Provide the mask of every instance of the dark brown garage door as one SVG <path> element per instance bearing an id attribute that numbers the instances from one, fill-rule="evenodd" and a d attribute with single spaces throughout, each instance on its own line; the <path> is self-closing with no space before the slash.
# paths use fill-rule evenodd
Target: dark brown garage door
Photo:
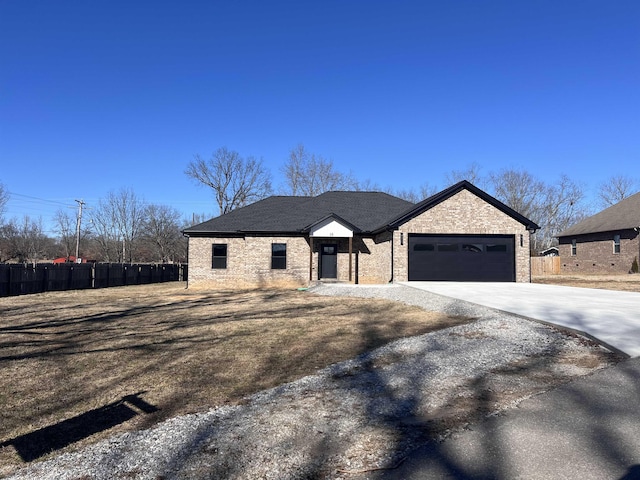
<path id="1" fill-rule="evenodd" d="M 515 252 L 513 235 L 437 235 L 409 234 L 409 264 L 408 277 L 410 281 L 470 281 L 509 282 L 515 281 Z"/>

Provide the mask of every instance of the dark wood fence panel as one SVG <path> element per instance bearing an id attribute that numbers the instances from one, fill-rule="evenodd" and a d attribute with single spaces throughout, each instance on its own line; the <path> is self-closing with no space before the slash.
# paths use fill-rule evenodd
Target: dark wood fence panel
<path id="1" fill-rule="evenodd" d="M 98 288 L 156 283 L 175 281 L 186 281 L 188 273 L 188 266 L 181 264 L 117 264 L 109 263 L 67 264 L 0 264 L 0 297 L 55 291 Z"/>

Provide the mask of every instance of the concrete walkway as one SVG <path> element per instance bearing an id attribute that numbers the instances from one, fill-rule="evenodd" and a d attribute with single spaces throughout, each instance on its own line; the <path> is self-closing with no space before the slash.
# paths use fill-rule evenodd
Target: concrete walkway
<path id="1" fill-rule="evenodd" d="M 632 357 L 640 356 L 640 293 L 615 291 L 528 283 L 406 282 L 405 285 L 434 293 L 467 301 L 535 319 L 574 329 L 588 334 Z"/>

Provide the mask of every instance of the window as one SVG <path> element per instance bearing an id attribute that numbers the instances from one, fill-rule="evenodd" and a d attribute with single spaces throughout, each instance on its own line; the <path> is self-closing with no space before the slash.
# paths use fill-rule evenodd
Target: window
<path id="1" fill-rule="evenodd" d="M 413 248 L 414 251 L 429 251 L 431 252 L 435 250 L 435 245 L 433 244 L 415 244 Z"/>
<path id="2" fill-rule="evenodd" d="M 483 245 L 481 244 L 463 244 L 461 249 L 465 252 L 478 253 L 482 253 L 483 251 Z"/>
<path id="3" fill-rule="evenodd" d="M 286 269 L 286 244 L 282 243 L 272 243 L 271 268 L 273 269 Z"/>
<path id="4" fill-rule="evenodd" d="M 460 249 L 458 244 L 438 244 L 437 248 L 439 253 L 440 252 L 456 252 Z"/>
<path id="5" fill-rule="evenodd" d="M 577 252 L 577 242 L 574 238 L 571 242 L 571 256 L 575 256 Z"/>
<path id="6" fill-rule="evenodd" d="M 507 253 L 507 245 L 503 244 L 488 244 L 487 243 L 486 248 L 487 253 Z"/>
<path id="7" fill-rule="evenodd" d="M 334 255 L 336 254 L 337 246 L 335 245 L 323 245 L 322 248 L 322 254 L 325 255 Z"/>
<path id="8" fill-rule="evenodd" d="M 212 269 L 227 269 L 227 244 L 212 244 Z"/>
<path id="9" fill-rule="evenodd" d="M 619 254 L 620 252 L 620 235 L 616 234 L 615 236 L 614 234 L 613 247 L 613 253 L 615 254 Z"/>

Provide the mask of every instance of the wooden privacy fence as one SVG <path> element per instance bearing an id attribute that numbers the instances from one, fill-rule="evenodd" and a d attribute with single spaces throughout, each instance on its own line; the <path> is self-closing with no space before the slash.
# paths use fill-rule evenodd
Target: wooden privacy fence
<path id="1" fill-rule="evenodd" d="M 83 264 L 65 263 L 58 264 L 0 264 L 0 297 L 55 291 L 97 288 L 167 282 L 172 281 L 186 281 L 189 267 L 185 264 L 139 264 L 89 263 Z"/>
<path id="2" fill-rule="evenodd" d="M 542 256 L 540 257 L 531 257 L 531 273 L 533 276 L 550 275 L 556 275 L 560 274 L 561 261 L 559 256 Z"/>

